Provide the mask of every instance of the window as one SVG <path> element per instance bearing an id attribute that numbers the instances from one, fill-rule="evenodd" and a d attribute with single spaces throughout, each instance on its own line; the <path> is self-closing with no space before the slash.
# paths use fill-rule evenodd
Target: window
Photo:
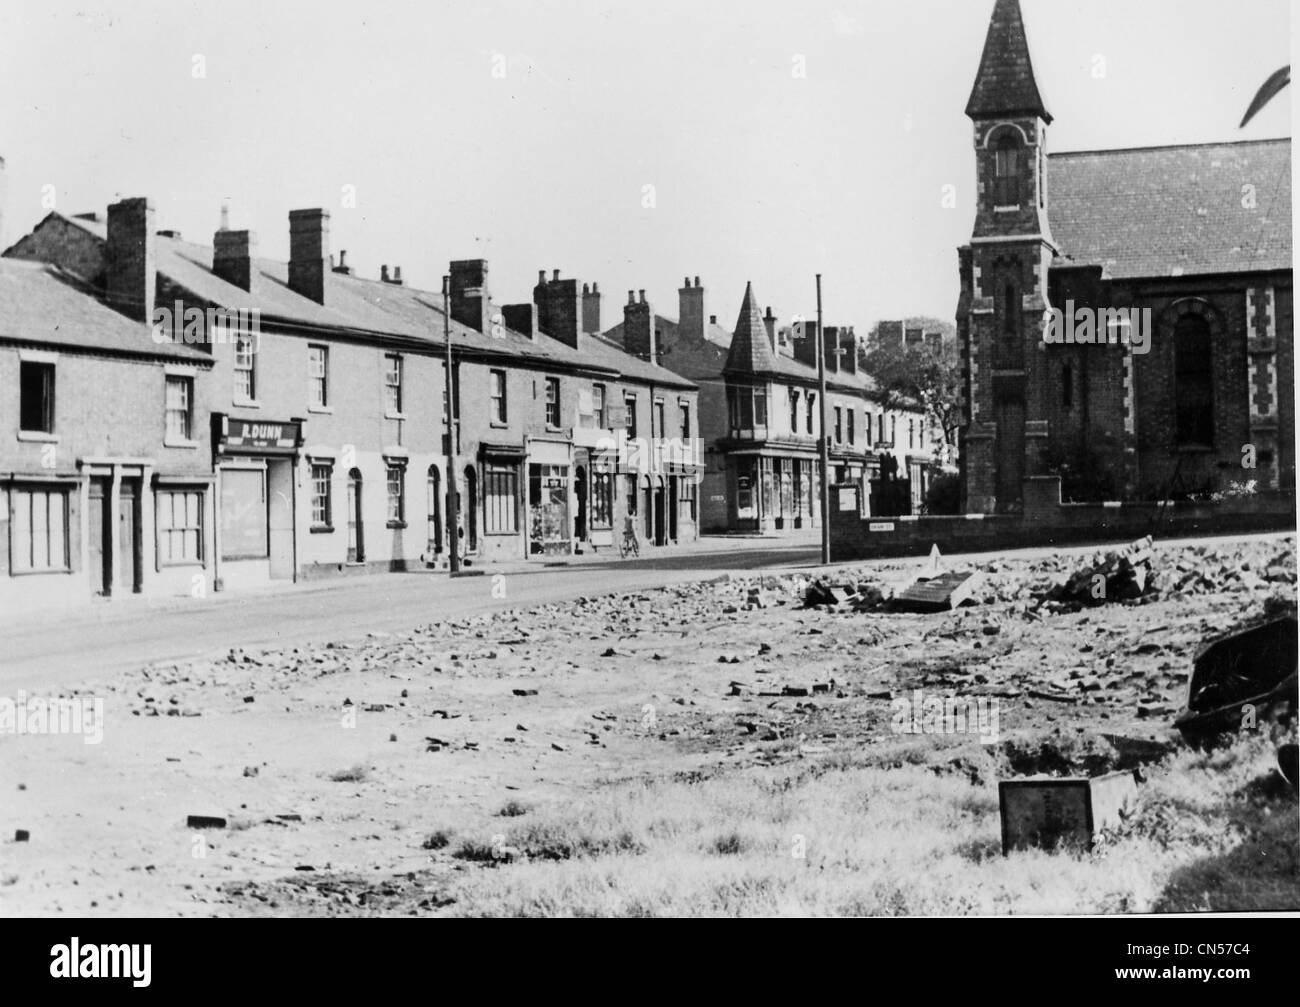
<path id="1" fill-rule="evenodd" d="M 331 497 L 332 465 L 328 463 L 312 463 L 311 468 L 312 488 L 311 492 L 312 528 L 328 529 L 332 527 L 332 501 Z"/>
<path id="2" fill-rule="evenodd" d="M 517 529 L 518 497 L 518 470 L 515 465 L 489 462 L 485 465 L 484 476 L 485 529 L 489 533 L 515 533 Z"/>
<path id="3" fill-rule="evenodd" d="M 405 526 L 405 495 L 404 486 L 405 464 L 388 463 L 387 468 L 387 521 L 390 526 Z"/>
<path id="4" fill-rule="evenodd" d="M 1015 286 L 1009 283 L 1004 288 L 1003 332 L 1009 335 L 1015 335 L 1018 329 L 1018 307 Z"/>
<path id="5" fill-rule="evenodd" d="M 908 447 L 910 451 L 915 448 L 915 425 L 914 420 L 910 419 L 908 421 Z"/>
<path id="6" fill-rule="evenodd" d="M 624 402 L 626 413 L 625 421 L 626 435 L 628 439 L 636 439 L 637 435 L 636 396 L 633 394 L 625 394 L 624 398 Z"/>
<path id="7" fill-rule="evenodd" d="M 328 404 L 328 348 L 320 345 L 309 345 L 309 376 L 311 396 L 310 405 L 319 408 L 325 408 Z"/>
<path id="8" fill-rule="evenodd" d="M 866 411 L 864 415 L 865 423 L 865 433 L 866 443 L 869 448 L 873 444 L 873 430 L 872 417 L 870 412 Z"/>
<path id="9" fill-rule="evenodd" d="M 842 408 L 838 406 L 834 407 L 834 439 L 836 444 L 843 443 L 843 421 Z"/>
<path id="10" fill-rule="evenodd" d="M 684 478 L 679 481 L 681 502 L 684 506 L 679 510 L 679 515 L 684 514 L 692 522 L 697 522 L 697 487 L 695 481 L 690 478 Z"/>
<path id="11" fill-rule="evenodd" d="M 882 410 L 877 416 L 878 432 L 877 440 L 881 442 L 885 442 L 885 415 Z"/>
<path id="12" fill-rule="evenodd" d="M 1020 201 L 1019 192 L 1019 177 L 1020 145 L 1018 139 L 1008 131 L 999 139 L 995 152 L 995 206 L 1018 206 Z"/>
<path id="13" fill-rule="evenodd" d="M 846 411 L 847 433 L 848 444 L 853 445 L 855 442 L 855 410 L 850 408 Z"/>
<path id="14" fill-rule="evenodd" d="M 1066 410 L 1071 410 L 1073 402 L 1073 375 L 1071 365 L 1067 364 L 1062 367 L 1061 377 L 1062 407 Z"/>
<path id="15" fill-rule="evenodd" d="M 1177 322 L 1174 333 L 1175 345 L 1175 392 L 1177 441 L 1181 445 L 1212 446 L 1214 437 L 1211 338 L 1209 325 L 1201 315 L 1185 314 Z"/>
<path id="16" fill-rule="evenodd" d="M 250 335 L 241 333 L 236 336 L 234 355 L 234 400 L 239 401 L 255 401 L 256 394 L 255 357 L 253 341 Z"/>
<path id="17" fill-rule="evenodd" d="M 890 416 L 890 439 L 891 445 L 897 443 L 897 416 Z"/>
<path id="18" fill-rule="evenodd" d="M 165 441 L 190 441 L 192 437 L 192 394 L 193 382 L 191 378 L 182 376 L 167 376 L 165 388 Z"/>
<path id="19" fill-rule="evenodd" d="M 14 573 L 64 571 L 69 569 L 68 543 L 67 538 L 68 494 L 67 490 L 38 488 L 28 489 L 16 488 L 11 495 L 12 518 L 10 534 L 11 546 L 11 568 Z"/>
<path id="20" fill-rule="evenodd" d="M 798 430 L 799 408 L 800 394 L 797 390 L 792 388 L 789 392 L 790 430 L 791 434 L 796 434 Z"/>
<path id="21" fill-rule="evenodd" d="M 560 404 L 560 384 L 558 378 L 549 377 L 545 379 L 546 401 L 546 422 L 549 427 L 559 427 L 561 419 Z"/>
<path id="22" fill-rule="evenodd" d="M 637 513 L 637 477 L 633 474 L 628 474 L 625 479 L 627 499 L 627 514 L 634 517 Z"/>
<path id="23" fill-rule="evenodd" d="M 765 427 L 767 424 L 767 394 L 765 389 L 761 388 L 755 388 L 753 395 L 753 403 L 754 425 L 757 427 Z"/>
<path id="24" fill-rule="evenodd" d="M 591 477 L 591 525 L 595 528 L 608 528 L 612 526 L 612 475 L 608 472 L 595 471 Z"/>
<path id="25" fill-rule="evenodd" d="M 221 553 L 222 559 L 240 559 L 265 558 L 269 555 L 266 474 L 263 468 L 244 468 L 222 467 L 220 471 L 221 499 L 219 508 Z"/>
<path id="26" fill-rule="evenodd" d="M 665 405 L 663 399 L 655 399 L 653 407 L 654 412 L 652 436 L 662 439 L 666 438 L 665 415 Z"/>
<path id="27" fill-rule="evenodd" d="M 400 416 L 402 412 L 403 400 L 403 358 L 398 355 L 385 355 L 385 406 L 386 414 Z"/>
<path id="28" fill-rule="evenodd" d="M 29 432 L 54 433 L 54 378 L 55 365 L 51 363 L 27 361 L 20 362 L 20 430 Z"/>
<path id="29" fill-rule="evenodd" d="M 814 417 L 814 412 L 816 404 L 816 394 L 812 392 L 808 392 L 806 396 L 806 430 L 811 435 L 815 434 Z"/>
<path id="30" fill-rule="evenodd" d="M 159 562 L 165 565 L 176 564 L 197 564 L 203 562 L 203 494 L 202 490 L 160 491 L 157 495 L 157 545 Z"/>
<path id="31" fill-rule="evenodd" d="M 681 427 L 681 439 L 684 445 L 690 442 L 691 436 L 690 409 L 690 404 L 684 400 L 679 400 L 679 411 Z"/>
<path id="32" fill-rule="evenodd" d="M 507 424 L 506 374 L 505 370 L 490 370 L 490 418 L 493 423 Z"/>
<path id="33" fill-rule="evenodd" d="M 596 428 L 604 430 L 606 421 L 606 411 L 605 407 L 606 395 L 606 387 L 602 384 L 594 384 L 592 392 L 593 414 Z"/>

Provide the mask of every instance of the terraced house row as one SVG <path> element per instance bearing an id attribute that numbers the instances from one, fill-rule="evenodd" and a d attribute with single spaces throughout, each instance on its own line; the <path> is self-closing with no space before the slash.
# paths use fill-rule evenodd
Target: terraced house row
<path id="1" fill-rule="evenodd" d="M 491 299 L 485 260 L 452 262 L 449 289 L 456 471 L 448 473 L 443 296 L 403 284 L 398 270 L 369 282 L 330 255 L 328 212 L 291 211 L 289 263 L 259 258 L 254 233 L 222 229 L 208 247 L 156 228 L 151 201 L 128 198 L 109 207 L 107 216 L 49 214 L 0 260 L 0 607 L 41 606 L 103 594 L 199 592 L 348 572 L 445 566 L 454 540 L 469 563 L 545 557 L 614 546 L 629 517 L 641 541 L 666 546 L 698 536 L 698 395 L 694 383 L 610 344 L 597 333 L 599 294 L 570 279 L 541 275 L 529 304 L 498 305 Z M 448 484 L 458 492 L 459 528 L 446 527 Z"/>

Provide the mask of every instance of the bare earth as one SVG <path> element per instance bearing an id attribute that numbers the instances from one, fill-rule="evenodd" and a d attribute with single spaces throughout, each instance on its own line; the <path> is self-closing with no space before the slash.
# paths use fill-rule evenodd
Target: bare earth
<path id="1" fill-rule="evenodd" d="M 1147 762 L 1156 776 L 1193 770 L 1170 731 L 1197 643 L 1295 590 L 1295 539 L 1280 537 L 1156 549 L 1154 594 L 1072 613 L 1036 610 L 1036 600 L 1079 559 L 1010 559 L 980 566 L 988 575 L 981 603 L 936 616 L 804 609 L 797 577 L 747 574 L 719 581 L 500 612 L 370 636 L 359 643 L 231 652 L 219 659 L 159 665 L 84 683 L 74 692 L 105 699 L 105 738 L 97 746 L 69 736 L 0 736 L 0 912 L 10 915 L 444 914 L 565 911 L 537 895 L 513 901 L 483 894 L 485 885 L 508 886 L 512 871 L 532 886 L 589 884 L 573 872 L 603 870 L 608 857 L 628 871 L 663 834 L 626 824 L 598 849 L 542 843 L 543 825 L 603 799 L 612 806 L 639 787 L 664 785 L 668 794 L 793 779 L 793 787 L 848 768 L 885 774 L 918 808 L 929 798 L 956 801 L 976 838 L 953 836 L 951 855 L 998 871 L 996 781 L 1016 773 L 1090 771 Z M 891 700 L 916 690 L 998 699 L 1000 741 L 896 734 Z M 752 912 L 754 902 L 700 908 L 681 892 L 655 901 L 592 903 L 591 912 Z M 832 576 L 896 589 L 911 582 L 921 560 L 870 563 Z M 1274 815 L 1295 817 L 1295 799 L 1267 788 L 1267 751 L 1261 748 L 1247 773 Z M 952 911 L 1028 911 L 1042 904 L 1001 897 L 936 907 Z M 801 899 L 794 879 L 771 911 L 826 911 L 838 904 Z M 1270 897 L 1300 909 L 1292 843 L 1290 875 Z M 1193 845 L 1159 863 L 1172 872 L 1206 854 Z M 225 828 L 191 829 L 190 814 L 227 818 Z M 1155 894 L 1115 905 L 1139 912 L 1160 904 Z M 1060 912 L 1089 911 L 1064 895 L 1047 907 Z M 525 872 L 568 860 L 564 878 Z M 767 607 L 746 610 L 747 592 L 765 588 Z M 836 841 L 837 856 L 852 867 L 851 836 Z M 698 854 L 726 858 L 726 836 Z M 929 902 L 895 903 L 896 911 L 924 911 Z M 30 830 L 27 842 L 9 842 L 16 829 Z"/>

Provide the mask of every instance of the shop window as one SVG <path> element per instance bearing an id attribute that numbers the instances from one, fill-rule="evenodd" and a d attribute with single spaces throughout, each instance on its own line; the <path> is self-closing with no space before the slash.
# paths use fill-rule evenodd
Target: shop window
<path id="1" fill-rule="evenodd" d="M 223 559 L 241 559 L 264 558 L 268 556 L 266 474 L 263 469 L 223 468 L 221 474 L 221 554 Z"/>
<path id="2" fill-rule="evenodd" d="M 54 433 L 54 407 L 55 367 L 54 363 L 28 361 L 20 362 L 20 430 L 27 432 Z"/>
<path id="3" fill-rule="evenodd" d="M 612 477 L 609 472 L 593 471 L 591 478 L 591 523 L 593 528 L 612 528 Z"/>
<path id="4" fill-rule="evenodd" d="M 69 492 L 63 489 L 27 488 L 17 487 L 11 493 L 11 520 L 10 524 L 11 570 L 14 574 L 65 571 L 69 570 L 68 521 Z"/>
<path id="5" fill-rule="evenodd" d="M 159 491 L 156 498 L 157 543 L 159 562 L 164 565 L 198 564 L 203 562 L 203 490 L 193 489 Z"/>

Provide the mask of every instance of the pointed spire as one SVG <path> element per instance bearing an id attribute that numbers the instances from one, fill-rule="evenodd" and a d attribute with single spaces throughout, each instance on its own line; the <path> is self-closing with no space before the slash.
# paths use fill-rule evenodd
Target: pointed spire
<path id="1" fill-rule="evenodd" d="M 762 317 L 752 290 L 752 283 L 748 282 L 724 370 L 749 373 L 774 371 L 776 367 L 776 362 Z"/>
<path id="2" fill-rule="evenodd" d="M 966 115 L 973 119 L 1017 115 L 1037 115 L 1050 124 L 1052 117 L 1045 107 L 1035 80 L 1019 0 L 996 0 L 977 75 L 966 110 Z"/>

